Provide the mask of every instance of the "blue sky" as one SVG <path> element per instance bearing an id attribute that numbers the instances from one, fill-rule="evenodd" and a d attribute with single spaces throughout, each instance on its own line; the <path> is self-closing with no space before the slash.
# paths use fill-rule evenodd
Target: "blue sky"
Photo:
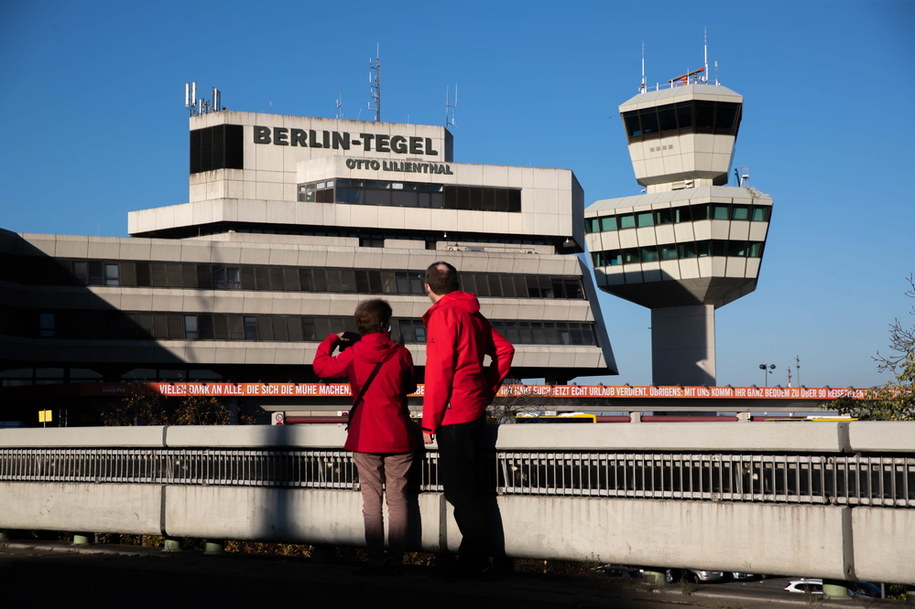
<path id="1" fill-rule="evenodd" d="M 617 108 L 638 91 L 643 43 L 648 83 L 662 82 L 703 64 L 703 31 L 722 84 L 744 95 L 744 113 L 733 166 L 750 166 L 750 184 L 774 198 L 774 211 L 757 291 L 717 311 L 718 383 L 737 385 L 764 384 L 760 362 L 778 366 L 766 382 L 785 385 L 787 367 L 806 386 L 860 386 L 884 383 L 870 357 L 887 344 L 887 330 L 894 317 L 912 323 L 905 278 L 915 270 L 913 168 L 915 73 L 915 2 L 908 0 L 721 2 L 362 2 L 264 2 L 224 0 L 219 3 L 0 0 L 0 110 L 6 124 L 0 154 L 0 227 L 18 232 L 126 236 L 127 211 L 187 201 L 187 111 L 183 106 L 185 81 L 198 81 L 198 97 L 216 85 L 222 92 L 224 105 L 234 110 L 333 117 L 342 91 L 345 118 L 370 120 L 369 60 L 380 46 L 383 121 L 441 124 L 445 117 L 446 88 L 459 89 L 454 131 L 456 162 L 572 168 L 585 190 L 586 203 L 638 193 Z M 605 382 L 650 384 L 650 311 L 608 295 L 600 300 L 621 374 Z"/>

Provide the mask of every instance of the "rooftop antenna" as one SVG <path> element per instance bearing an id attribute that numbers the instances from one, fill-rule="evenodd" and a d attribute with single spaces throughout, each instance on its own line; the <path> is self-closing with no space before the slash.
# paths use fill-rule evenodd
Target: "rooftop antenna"
<path id="1" fill-rule="evenodd" d="M 202 98 L 197 99 L 197 81 L 185 82 L 185 106 L 189 111 L 191 117 L 198 116 L 223 109 L 221 105 L 221 91 L 213 86 L 212 90 L 212 97 L 210 101 Z"/>
<path id="2" fill-rule="evenodd" d="M 645 46 L 643 40 L 641 47 L 641 81 L 639 93 L 645 93 L 647 89 L 646 81 L 645 66 Z"/>
<path id="3" fill-rule="evenodd" d="M 337 111 L 336 118 L 339 119 L 344 119 L 343 91 L 344 90 L 340 89 L 338 97 L 336 101 L 336 107 Z"/>
<path id="4" fill-rule="evenodd" d="M 708 55 L 707 32 L 707 28 L 704 28 L 704 73 L 700 81 L 706 84 L 708 83 L 709 66 L 708 61 Z"/>
<path id="5" fill-rule="evenodd" d="M 381 69 L 380 54 L 380 42 L 376 46 L 376 56 L 374 60 L 370 58 L 369 62 L 370 68 L 370 73 L 369 78 L 370 82 L 371 94 L 374 106 L 370 105 L 369 109 L 375 112 L 374 122 L 381 122 L 381 96 L 380 73 Z"/>
<path id="6" fill-rule="evenodd" d="M 739 185 L 741 187 L 749 187 L 749 183 L 750 175 L 749 170 L 750 170 L 749 166 L 740 166 Z"/>
<path id="7" fill-rule="evenodd" d="M 445 127 L 453 126 L 455 123 L 455 110 L 457 106 L 457 93 L 458 89 L 456 83 L 455 87 L 454 98 L 454 102 L 451 103 L 449 87 L 446 87 L 445 114 Z"/>

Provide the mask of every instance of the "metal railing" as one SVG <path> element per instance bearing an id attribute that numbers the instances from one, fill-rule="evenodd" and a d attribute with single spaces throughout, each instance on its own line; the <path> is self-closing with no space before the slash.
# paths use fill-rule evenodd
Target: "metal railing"
<path id="1" fill-rule="evenodd" d="M 486 462 L 490 490 L 503 495 L 536 495 L 805 504 L 861 505 L 915 508 L 915 457 L 894 455 L 822 455 L 564 451 L 524 451 L 495 451 Z M 290 488 L 358 489 L 357 471 L 348 451 L 328 449 L 290 450 L 237 449 L 233 450 L 189 449 L 114 449 L 0 448 L 0 482 L 74 482 L 78 483 L 242 486 Z M 439 492 L 438 452 L 428 451 L 418 461 L 418 490 Z"/>

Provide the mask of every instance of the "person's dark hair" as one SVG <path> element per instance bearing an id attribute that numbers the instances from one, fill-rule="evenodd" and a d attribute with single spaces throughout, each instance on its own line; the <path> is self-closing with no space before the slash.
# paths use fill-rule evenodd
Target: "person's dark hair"
<path id="1" fill-rule="evenodd" d="M 439 261 L 430 265 L 426 270 L 425 281 L 435 294 L 442 295 L 459 290 L 460 288 L 458 273 L 457 269 L 450 264 L 444 261 Z"/>
<path id="2" fill-rule="evenodd" d="M 354 318 L 357 330 L 362 335 L 378 332 L 387 331 L 392 315 L 392 309 L 388 302 L 382 299 L 371 299 L 360 302 L 357 306 L 354 313 Z"/>

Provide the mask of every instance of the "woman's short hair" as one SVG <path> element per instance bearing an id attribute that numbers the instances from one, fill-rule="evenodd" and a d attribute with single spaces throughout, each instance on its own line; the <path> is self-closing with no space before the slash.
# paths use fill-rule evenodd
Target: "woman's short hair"
<path id="1" fill-rule="evenodd" d="M 375 332 L 387 331 L 392 315 L 392 309 L 388 302 L 382 299 L 371 299 L 360 302 L 355 309 L 354 316 L 357 331 L 363 335 Z"/>

